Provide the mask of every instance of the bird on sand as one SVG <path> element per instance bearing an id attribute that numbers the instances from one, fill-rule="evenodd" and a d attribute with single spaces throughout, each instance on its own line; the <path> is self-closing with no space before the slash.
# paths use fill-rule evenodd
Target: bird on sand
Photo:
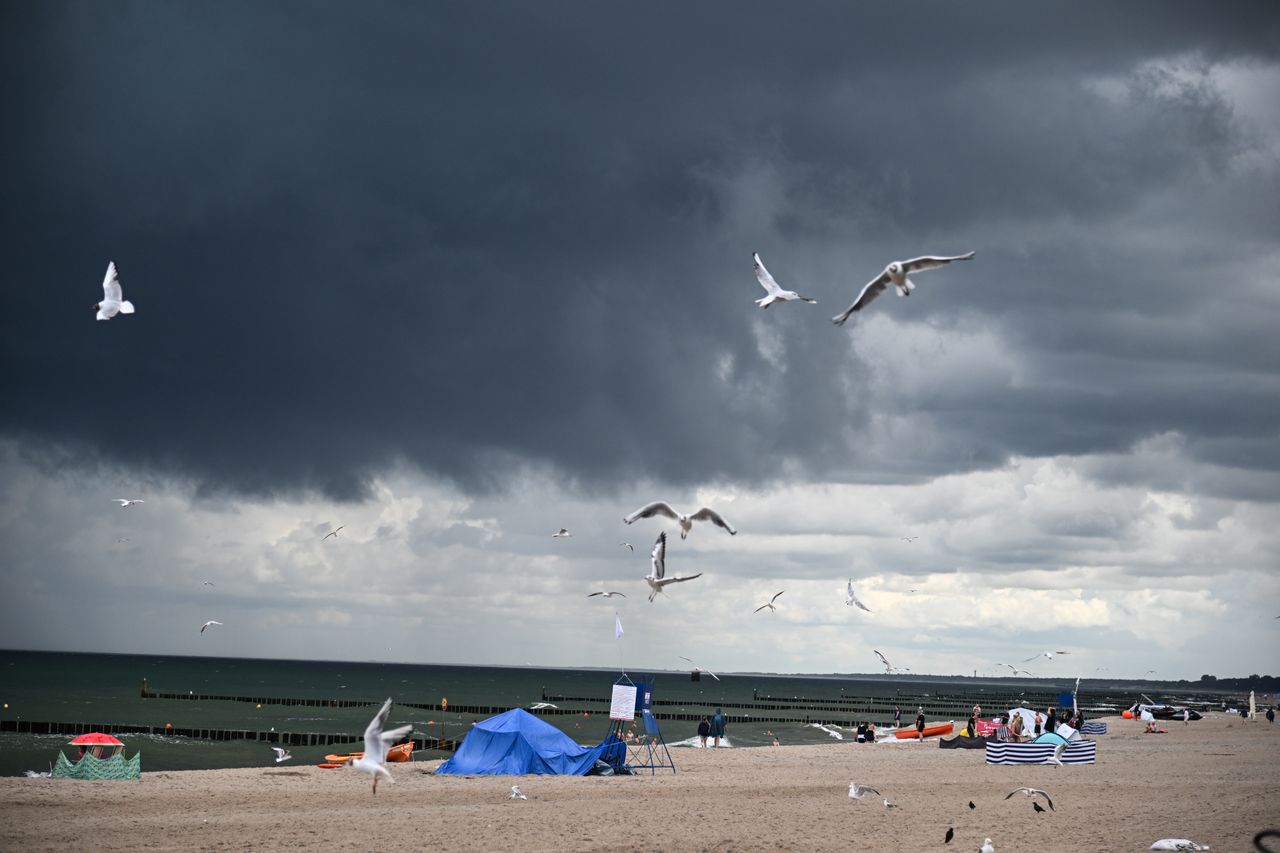
<path id="1" fill-rule="evenodd" d="M 124 300 L 116 266 L 113 261 L 109 263 L 103 282 L 104 297 L 101 302 L 93 305 L 92 309 L 96 311 L 96 320 L 109 320 L 121 313 L 126 314 L 135 314 L 135 308 L 131 302 Z"/>
<path id="2" fill-rule="evenodd" d="M 1037 795 L 1043 796 L 1049 806 L 1050 810 L 1054 809 L 1053 803 L 1046 791 L 1038 789 L 1024 786 L 1009 793 L 1004 799 L 1007 800 L 1019 793 L 1023 793 L 1026 797 L 1034 797 Z"/>
<path id="3" fill-rule="evenodd" d="M 968 803 L 968 807 L 971 811 L 972 810 L 976 809 L 976 805 L 973 801 L 969 801 Z"/>
<path id="4" fill-rule="evenodd" d="M 1057 766 L 1062 766 L 1063 764 L 1061 759 L 1067 745 L 1064 741 L 1056 747 L 1052 755 L 1046 759 L 1046 763 Z"/>
<path id="5" fill-rule="evenodd" d="M 677 521 L 681 529 L 681 538 L 686 539 L 695 521 L 710 521 L 733 535 L 737 532 L 723 517 L 714 510 L 705 506 L 689 516 L 678 512 L 667 503 L 663 501 L 656 501 L 645 505 L 624 518 L 624 523 L 629 524 L 643 518 L 650 518 L 656 515 L 662 515 Z"/>
<path id="6" fill-rule="evenodd" d="M 719 677 L 713 672 L 704 669 L 698 666 L 690 659 L 684 656 L 680 656 L 682 660 L 689 662 L 692 666 L 694 672 L 700 673 L 704 673 L 719 681 Z"/>
<path id="7" fill-rule="evenodd" d="M 528 798 L 521 790 L 518 785 L 512 785 L 509 799 L 527 800 Z"/>
<path id="8" fill-rule="evenodd" d="M 786 590 L 780 591 L 773 596 L 769 602 L 757 608 L 753 612 L 757 613 L 767 608 L 772 612 L 776 612 L 776 607 L 774 603 Z"/>
<path id="9" fill-rule="evenodd" d="M 675 576 L 671 578 L 665 578 L 666 535 L 664 530 L 657 539 L 651 555 L 651 572 L 644 578 L 652 590 L 648 601 L 653 602 L 656 596 L 661 593 L 667 585 L 692 580 L 700 577 L 701 573 L 687 577 Z"/>
<path id="10" fill-rule="evenodd" d="M 935 269 L 946 265 L 954 261 L 968 260 L 974 257 L 974 251 L 960 256 L 923 256 L 904 261 L 893 261 L 874 279 L 864 286 L 858 297 L 848 309 L 832 318 L 835 325 L 843 325 L 852 314 L 866 307 L 892 283 L 895 287 L 899 296 L 907 297 L 916 286 L 908 276 L 912 273 Z"/>
<path id="11" fill-rule="evenodd" d="M 773 302 L 800 301 L 816 305 L 816 299 L 802 296 L 793 291 L 782 290 L 762 263 L 758 253 L 753 253 L 755 276 L 766 292 L 766 296 L 756 300 L 756 304 L 763 309 L 767 309 Z"/>
<path id="12" fill-rule="evenodd" d="M 140 504 L 145 502 L 145 500 L 139 499 L 113 499 L 113 501 L 119 503 L 121 508 L 127 508 L 135 504 Z"/>
<path id="13" fill-rule="evenodd" d="M 870 793 L 878 796 L 882 796 L 879 791 L 869 786 L 864 786 L 851 782 L 849 786 L 849 797 L 856 802 L 867 794 Z"/>
<path id="14" fill-rule="evenodd" d="M 949 844 L 953 840 L 954 836 L 954 828 L 949 826 L 944 837 L 944 844 Z"/>
<path id="15" fill-rule="evenodd" d="M 552 538 L 567 538 L 573 536 L 567 529 L 562 527 L 557 533 L 552 534 Z"/>
<path id="16" fill-rule="evenodd" d="M 1155 851 L 1191 851 L 1210 851 L 1210 845 L 1202 845 L 1187 839 L 1162 839 L 1153 843 L 1149 849 Z M 1255 836 L 1255 849 L 1262 851 L 1266 850 L 1258 842 L 1260 837 L 1265 837 L 1265 832 Z M 1273 830 L 1271 835 L 1277 835 Z"/>
<path id="17" fill-rule="evenodd" d="M 990 838 L 985 838 L 983 845 L 979 849 L 978 853 L 995 853 L 995 849 Z"/>
<path id="18" fill-rule="evenodd" d="M 614 596 L 625 597 L 625 594 L 618 591 L 602 591 L 604 590 L 591 593 L 586 597 L 591 597 L 602 596 L 606 598 L 610 598 Z"/>
<path id="19" fill-rule="evenodd" d="M 322 538 L 322 542 L 328 538 L 333 537 L 337 538 L 340 530 L 344 529 L 345 525 L 343 525 L 338 527 L 331 531 Z"/>
<path id="20" fill-rule="evenodd" d="M 851 579 L 849 579 L 846 591 L 846 605 L 849 606 L 855 605 L 859 608 L 867 612 L 873 612 L 858 599 L 853 588 Z"/>
<path id="21" fill-rule="evenodd" d="M 897 805 L 887 798 L 883 798 L 883 802 L 886 809 L 890 809 L 897 808 Z"/>
<path id="22" fill-rule="evenodd" d="M 276 753 L 276 763 L 280 763 L 291 759 L 292 757 L 290 752 L 283 748 L 279 747 L 270 747 Z"/>
<path id="23" fill-rule="evenodd" d="M 390 784 L 395 782 L 385 765 L 385 761 L 388 748 L 394 742 L 410 734 L 413 728 L 411 724 L 398 727 L 391 730 L 384 730 L 393 702 L 389 697 L 364 731 L 364 754 L 361 758 L 353 760 L 348 766 L 361 772 L 370 774 L 373 778 L 373 792 L 376 796 L 377 783 L 380 777 L 385 777 Z"/>
<path id="24" fill-rule="evenodd" d="M 203 634 L 205 630 L 212 626 L 222 626 L 223 623 L 214 620 L 210 620 L 205 623 L 200 630 L 200 633 Z"/>
<path id="25" fill-rule="evenodd" d="M 1037 813 L 1042 813 L 1047 810 L 1040 806 L 1038 802 L 1033 802 L 1033 810 Z"/>

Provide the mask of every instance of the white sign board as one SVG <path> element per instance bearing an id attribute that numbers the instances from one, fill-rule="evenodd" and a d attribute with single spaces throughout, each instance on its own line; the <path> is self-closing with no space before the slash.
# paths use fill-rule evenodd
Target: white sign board
<path id="1" fill-rule="evenodd" d="M 610 714 L 610 720 L 631 721 L 635 719 L 635 706 L 637 691 L 636 685 L 628 685 L 614 684 L 612 692 Z"/>

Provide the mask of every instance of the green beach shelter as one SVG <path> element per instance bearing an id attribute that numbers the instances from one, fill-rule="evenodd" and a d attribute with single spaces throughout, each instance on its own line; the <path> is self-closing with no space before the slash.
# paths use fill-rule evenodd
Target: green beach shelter
<path id="1" fill-rule="evenodd" d="M 75 737 L 69 744 L 78 748 L 76 759 L 70 759 L 60 750 L 51 774 L 53 778 L 65 778 L 98 780 L 121 779 L 140 779 L 140 751 L 127 760 L 123 755 L 124 743 L 114 737 L 97 731 Z"/>

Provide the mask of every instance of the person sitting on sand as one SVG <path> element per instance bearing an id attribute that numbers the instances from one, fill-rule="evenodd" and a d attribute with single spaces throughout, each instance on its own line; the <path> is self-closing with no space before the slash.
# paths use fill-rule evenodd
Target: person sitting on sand
<path id="1" fill-rule="evenodd" d="M 873 722 L 868 724 L 867 735 L 867 743 L 875 744 L 876 740 L 876 726 Z"/>

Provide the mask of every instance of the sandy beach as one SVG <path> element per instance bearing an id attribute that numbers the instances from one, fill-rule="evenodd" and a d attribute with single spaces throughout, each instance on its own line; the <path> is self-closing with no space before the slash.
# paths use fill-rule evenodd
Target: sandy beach
<path id="1" fill-rule="evenodd" d="M 1257 830 L 1280 825 L 1280 792 L 1272 779 L 1280 751 L 1280 727 L 1215 714 L 1192 724 L 1166 723 L 1167 735 L 1143 735 L 1140 724 L 1109 717 L 1109 735 L 1099 736 L 1098 762 L 1090 766 L 988 766 L 981 750 L 940 750 L 935 742 L 867 746 L 845 742 L 814 746 L 672 750 L 678 771 L 631 777 L 439 777 L 431 774 L 438 761 L 391 765 L 397 785 L 380 785 L 376 797 L 366 776 L 300 764 L 229 770 L 145 773 L 139 783 L 2 778 L 0 834 L 9 850 L 249 850 L 307 848 L 357 850 L 761 850 L 974 851 L 989 835 L 998 851 L 1142 851 L 1162 837 L 1187 837 L 1221 851 L 1247 851 Z M 1004 795 L 1024 784 L 1049 790 L 1057 810 L 1041 814 L 1021 795 L 1006 801 Z M 899 807 L 848 800 L 847 785 L 852 780 L 878 788 Z M 528 801 L 507 798 L 513 783 L 520 783 Z M 942 843 L 948 826 L 956 830 L 952 844 Z"/>

